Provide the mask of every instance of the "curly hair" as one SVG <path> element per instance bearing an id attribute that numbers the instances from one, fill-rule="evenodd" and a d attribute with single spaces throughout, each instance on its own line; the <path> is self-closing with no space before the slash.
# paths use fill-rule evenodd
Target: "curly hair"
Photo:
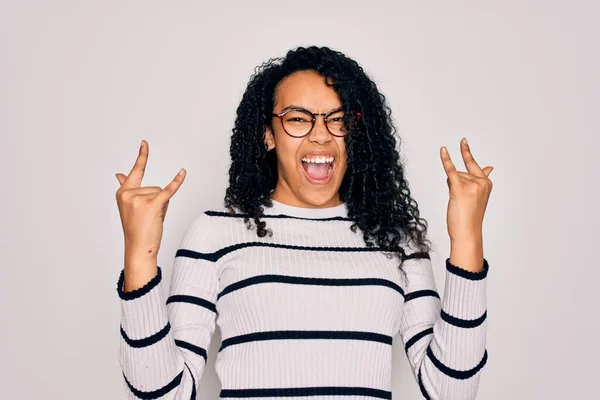
<path id="1" fill-rule="evenodd" d="M 342 53 L 326 47 L 310 46 L 289 50 L 284 58 L 272 58 L 255 68 L 238 107 L 230 147 L 229 185 L 224 198 L 225 206 L 231 214 L 235 214 L 234 206 L 245 216 L 244 220 L 248 229 L 253 229 L 250 219 L 254 221 L 258 238 L 273 234 L 272 229 L 266 229 L 266 222 L 261 220 L 264 210 L 263 206 L 273 206 L 270 194 L 277 184 L 278 176 L 276 148 L 268 152 L 264 144 L 266 126 L 271 124 L 277 86 L 282 79 L 295 72 L 303 70 L 313 70 L 323 76 L 326 84 L 337 92 L 345 112 L 344 122 L 350 131 L 344 138 L 347 156 L 347 169 L 339 189 L 340 199 L 346 203 L 349 217 L 353 222 L 350 228 L 355 233 L 358 226 L 361 230 L 367 247 L 379 246 L 389 258 L 392 252 L 400 258 L 400 271 L 407 254 L 401 244 L 404 240 L 413 241 L 420 252 L 429 252 L 431 243 L 427 238 L 427 221 L 419 216 L 418 204 L 411 196 L 409 186 L 404 176 L 403 163 L 396 148 L 396 129 L 392 121 L 390 108 L 385 97 L 359 64 Z M 358 111 L 363 115 L 359 120 L 350 119 L 351 111 Z"/>

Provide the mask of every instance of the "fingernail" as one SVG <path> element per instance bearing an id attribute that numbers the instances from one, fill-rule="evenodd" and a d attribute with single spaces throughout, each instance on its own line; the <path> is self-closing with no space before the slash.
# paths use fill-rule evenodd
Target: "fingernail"
<path id="1" fill-rule="evenodd" d="M 183 175 L 184 169 L 183 168 L 179 171 L 178 175 Z"/>
<path id="2" fill-rule="evenodd" d="M 445 154 L 447 154 L 447 150 L 445 146 L 442 147 L 442 152 Z"/>
<path id="3" fill-rule="evenodd" d="M 143 146 L 144 142 L 144 140 L 142 140 L 140 146 L 140 150 Z"/>
<path id="4" fill-rule="evenodd" d="M 468 145 L 468 143 L 467 139 L 463 137 L 464 143 Z"/>

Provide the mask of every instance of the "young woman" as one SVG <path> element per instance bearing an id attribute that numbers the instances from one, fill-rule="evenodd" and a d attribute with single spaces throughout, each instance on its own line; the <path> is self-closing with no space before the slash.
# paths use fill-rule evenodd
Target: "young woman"
<path id="1" fill-rule="evenodd" d="M 203 211 L 189 226 L 176 253 L 168 297 L 164 299 L 162 274 L 157 260 L 168 203 L 186 177 L 183 169 L 166 188 L 141 186 L 149 151 L 144 140 L 130 175 L 116 174 L 120 184 L 116 196 L 125 237 L 125 265 L 116 287 L 122 304 L 120 361 L 129 398 L 194 399 L 207 359 L 207 350 L 217 323 L 223 339 L 215 363 L 222 387 L 220 398 L 268 398 L 311 397 L 343 399 L 357 396 L 391 399 L 392 338 L 398 333 L 423 396 L 428 399 L 473 399 L 476 395 L 482 369 L 486 363 L 486 288 L 488 265 L 482 249 L 482 223 L 492 184 L 488 177 L 493 167 L 479 168 L 464 139 L 460 148 L 468 172 L 457 172 L 444 146 L 440 154 L 450 191 L 447 215 L 451 252 L 445 263 L 446 277 L 443 296 L 438 295 L 433 276 L 426 221 L 420 217 L 416 201 L 412 199 L 396 145 L 395 131 L 384 96 L 355 60 L 324 46 L 292 49 L 283 59 L 273 59 L 261 66 L 251 78 L 239 106 L 231 140 L 231 166 L 223 209 Z"/>

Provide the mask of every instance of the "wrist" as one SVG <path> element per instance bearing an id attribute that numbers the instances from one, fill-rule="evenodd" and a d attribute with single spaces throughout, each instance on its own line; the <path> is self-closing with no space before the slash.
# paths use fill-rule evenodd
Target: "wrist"
<path id="1" fill-rule="evenodd" d="M 126 292 L 141 288 L 153 278 L 157 276 L 157 255 L 155 251 L 149 252 L 139 247 L 126 247 L 124 261 L 124 269 L 123 273 L 124 281 L 123 291 Z"/>
<path id="2" fill-rule="evenodd" d="M 126 265 L 123 271 L 123 281 L 122 292 L 130 292 L 141 288 L 148 285 L 148 283 L 156 279 L 159 274 L 158 267 L 154 262 L 152 265 L 148 264 L 143 268 L 138 269 L 134 266 Z"/>
<path id="3" fill-rule="evenodd" d="M 472 238 L 466 239 L 451 241 L 450 255 L 449 259 L 450 263 L 458 267 L 471 272 L 481 272 L 483 269 L 484 258 L 483 253 L 483 243 L 482 238 Z"/>
<path id="4" fill-rule="evenodd" d="M 150 261 L 157 261 L 158 250 L 151 247 L 145 247 L 129 245 L 125 244 L 125 250 L 124 254 L 126 260 L 133 262 L 137 262 L 146 263 Z"/>

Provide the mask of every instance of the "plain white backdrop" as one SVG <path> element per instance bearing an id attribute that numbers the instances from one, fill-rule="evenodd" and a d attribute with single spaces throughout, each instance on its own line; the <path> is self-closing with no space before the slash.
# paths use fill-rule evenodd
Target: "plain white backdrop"
<path id="1" fill-rule="evenodd" d="M 150 156 L 143 185 L 165 186 L 182 166 L 188 170 L 186 181 L 170 203 L 159 260 L 169 281 L 171 266 L 186 225 L 203 210 L 221 205 L 228 179 L 229 139 L 238 102 L 256 65 L 300 45 L 327 45 L 356 59 L 374 79 L 392 107 L 413 196 L 428 223 L 439 290 L 443 292 L 443 262 L 449 253 L 446 219 L 448 191 L 438 149 L 445 144 L 459 170 L 466 170 L 459 154 L 459 139 L 466 135 L 479 165 L 496 167 L 490 176 L 494 184 L 484 223 L 484 254 L 490 264 L 488 287 L 488 361 L 481 382 L 478 399 L 596 399 L 598 347 L 598 211 L 597 206 L 599 176 L 597 163 L 600 107 L 598 1 L 302 1 L 53 1 L 2 1 L 0 8 L 0 162 L 2 174 L 0 241 L 3 267 L 0 282 L 0 399 L 118 399 L 126 397 L 117 358 L 120 308 L 115 286 L 123 263 L 123 236 L 115 198 L 118 182 L 113 174 L 130 172 L 142 138 L 149 142 Z M 398 336 L 394 338 L 393 393 L 394 399 L 421 399 Z M 213 366 L 221 335 L 217 327 L 209 353 L 209 365 L 202 378 L 198 399 L 216 399 L 221 388 Z"/>

